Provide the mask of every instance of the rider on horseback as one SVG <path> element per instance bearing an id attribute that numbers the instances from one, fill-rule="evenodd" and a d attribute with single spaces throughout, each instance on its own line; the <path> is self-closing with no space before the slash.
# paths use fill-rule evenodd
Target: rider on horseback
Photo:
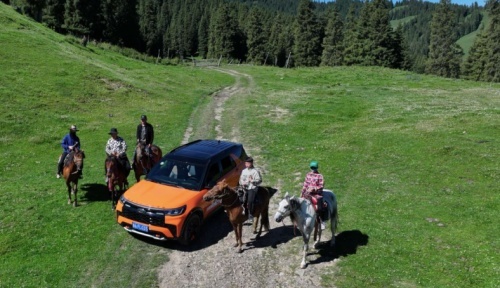
<path id="1" fill-rule="evenodd" d="M 77 131 L 79 131 L 76 126 L 77 125 L 71 125 L 70 130 L 69 128 L 69 133 L 64 136 L 62 140 L 61 145 L 63 149 L 63 152 L 59 159 L 58 164 L 58 170 L 56 176 L 58 178 L 60 178 L 62 174 L 63 166 L 66 156 L 71 152 L 75 150 L 80 149 L 80 140 L 78 136 L 76 134 Z M 82 170 L 80 170 L 79 178 L 82 178 Z"/>
<path id="2" fill-rule="evenodd" d="M 147 121 L 147 116 L 145 115 L 141 115 L 140 120 L 141 118 L 141 122 L 137 127 L 136 135 L 137 143 L 138 144 L 140 143 L 144 145 L 146 154 L 148 157 L 149 161 L 151 161 L 152 154 L 151 152 L 151 148 L 154 138 L 154 131 L 153 126 L 149 123 Z M 133 167 L 135 167 L 136 163 L 135 159 L 136 157 L 136 152 L 134 149 L 133 162 Z"/>
<path id="3" fill-rule="evenodd" d="M 105 150 L 108 156 L 116 156 L 122 167 L 124 167 L 125 171 L 130 171 L 130 163 L 128 158 L 126 154 L 127 147 L 126 143 L 124 139 L 118 136 L 118 132 L 116 128 L 111 128 L 110 132 L 111 138 L 107 142 Z M 107 177 L 106 180 L 107 183 Z"/>
<path id="4" fill-rule="evenodd" d="M 310 167 L 311 171 L 306 175 L 305 179 L 301 193 L 301 197 L 310 200 L 314 204 L 316 204 L 316 210 L 318 215 L 321 220 L 321 226 L 323 230 L 325 226 L 323 219 L 323 214 L 325 210 L 322 193 L 323 193 L 324 184 L 324 180 L 323 175 L 318 172 L 318 161 L 310 161 Z"/>
<path id="5" fill-rule="evenodd" d="M 258 186 L 262 181 L 261 175 L 258 170 L 254 168 L 253 163 L 253 157 L 248 157 L 245 161 L 245 168 L 242 172 L 240 176 L 239 183 L 243 189 L 245 193 L 244 194 L 244 215 L 249 215 L 249 221 L 253 222 L 254 203 L 256 194 L 257 194 Z"/>

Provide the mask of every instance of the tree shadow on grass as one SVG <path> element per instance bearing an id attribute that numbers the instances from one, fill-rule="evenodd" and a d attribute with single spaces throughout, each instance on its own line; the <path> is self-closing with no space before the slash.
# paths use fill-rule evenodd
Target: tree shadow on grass
<path id="1" fill-rule="evenodd" d="M 330 241 L 320 242 L 317 248 L 317 252 L 313 253 L 309 253 L 308 255 L 320 255 L 319 257 L 313 260 L 309 261 L 309 264 L 315 264 L 323 262 L 327 262 L 332 261 L 341 257 L 345 257 L 349 255 L 357 254 L 358 247 L 367 245 L 369 240 L 369 235 L 365 234 L 358 230 L 350 230 L 348 231 L 344 231 L 338 234 L 335 239 L 336 241 L 334 247 L 330 247 Z"/>

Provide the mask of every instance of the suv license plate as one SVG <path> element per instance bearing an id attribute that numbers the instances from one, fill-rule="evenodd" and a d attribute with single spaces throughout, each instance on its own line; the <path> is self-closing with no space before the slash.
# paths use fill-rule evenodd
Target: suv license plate
<path id="1" fill-rule="evenodd" d="M 143 225 L 143 224 L 133 222 L 132 225 L 133 229 L 138 230 L 144 232 L 149 232 L 149 227 L 147 225 Z"/>

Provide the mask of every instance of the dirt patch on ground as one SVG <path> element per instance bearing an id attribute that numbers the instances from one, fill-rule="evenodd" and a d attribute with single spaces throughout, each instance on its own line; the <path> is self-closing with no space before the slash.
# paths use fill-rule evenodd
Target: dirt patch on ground
<path id="1" fill-rule="evenodd" d="M 289 219 L 285 220 L 285 224 L 274 222 L 274 214 L 277 209 L 277 203 L 282 199 L 284 192 L 280 190 L 282 184 L 278 183 L 274 186 L 279 190 L 273 197 L 269 208 L 270 224 L 270 231 L 263 234 L 259 239 L 255 239 L 250 226 L 245 226 L 243 230 L 244 251 L 240 254 L 233 246 L 236 242 L 234 234 L 224 211 L 218 213 L 206 221 L 203 227 L 201 239 L 190 247 L 183 247 L 175 243 L 169 243 L 167 248 L 173 249 L 169 255 L 169 261 L 160 267 L 158 273 L 159 287 L 312 287 L 321 286 L 321 275 L 335 274 L 338 257 L 326 243 L 331 237 L 330 231 L 324 231 L 322 240 L 325 241 L 319 250 L 310 247 L 308 259 L 310 263 L 306 269 L 300 269 L 303 242 L 298 230 L 294 230 Z M 226 88 L 213 95 L 215 103 L 213 112 L 217 139 L 231 139 L 235 141 L 241 141 L 236 128 L 230 134 L 225 136 L 220 126 L 226 100 L 233 96 L 249 95 L 255 84 L 251 76 L 230 70 L 217 69 L 217 71 L 233 75 L 236 80 L 234 85 Z M 195 128 L 190 125 L 186 130 L 183 141 L 187 143 Z M 267 174 L 266 165 L 262 163 L 263 174 Z M 260 147 L 251 147 L 253 151 L 258 151 Z"/>

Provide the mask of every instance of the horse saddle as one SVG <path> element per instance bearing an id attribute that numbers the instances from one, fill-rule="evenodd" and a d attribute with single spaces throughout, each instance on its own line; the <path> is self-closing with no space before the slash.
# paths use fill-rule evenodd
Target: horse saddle
<path id="1" fill-rule="evenodd" d="M 65 167 L 66 166 L 71 162 L 69 161 L 72 161 L 74 154 L 74 152 L 69 152 L 71 153 L 68 153 L 63 161 Z"/>
<path id="2" fill-rule="evenodd" d="M 328 204 L 323 198 L 323 205 L 322 210 L 319 206 L 318 208 L 318 199 L 314 196 L 310 198 L 310 199 L 316 212 L 318 212 L 318 216 L 321 217 L 322 220 L 325 221 L 329 220 L 329 213 L 327 213 L 328 209 Z M 319 208 L 321 209 L 318 209 Z"/>

